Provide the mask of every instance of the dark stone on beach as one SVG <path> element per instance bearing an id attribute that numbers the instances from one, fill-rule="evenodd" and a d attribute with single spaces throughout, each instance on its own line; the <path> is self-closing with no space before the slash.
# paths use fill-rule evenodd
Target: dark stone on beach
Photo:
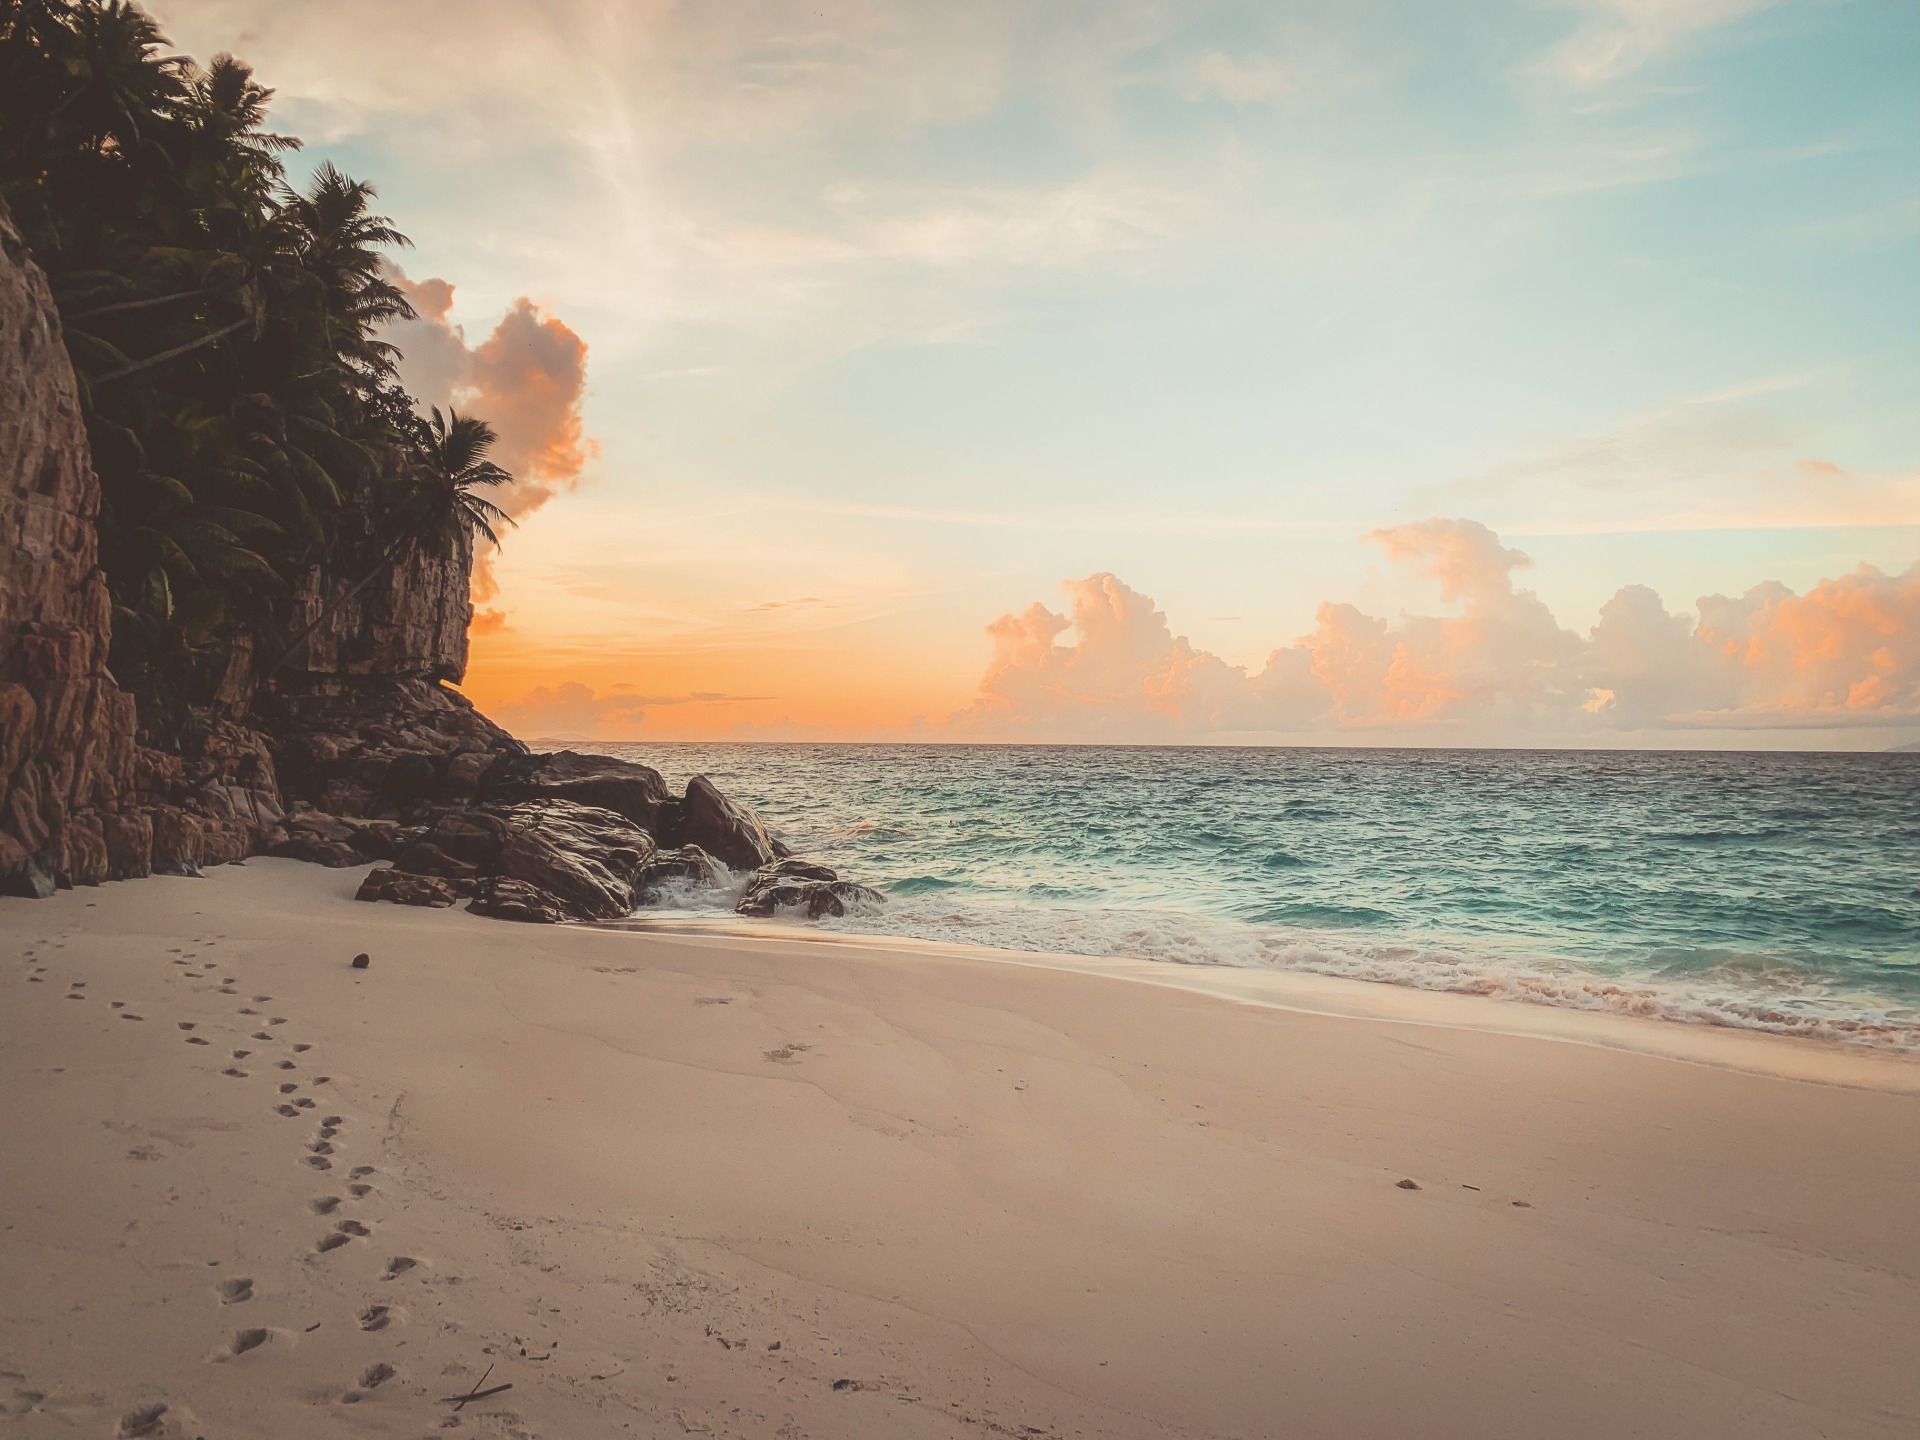
<path id="1" fill-rule="evenodd" d="M 1402 1179 L 1396 1183 L 1398 1188 L 1406 1190 L 1419 1190 L 1422 1188 L 1418 1183 L 1411 1179 Z"/>
<path id="2" fill-rule="evenodd" d="M 657 904 L 664 886 L 680 881 L 692 889 L 722 889 L 733 883 L 733 877 L 727 869 L 697 845 L 687 845 L 678 849 L 660 851 L 644 866 L 637 880 L 640 905 Z"/>
<path id="3" fill-rule="evenodd" d="M 813 919 L 844 916 L 849 908 L 883 904 L 886 897 L 868 887 L 838 879 L 836 872 L 827 867 L 788 858 L 757 869 L 735 908 L 737 914 L 757 918 L 770 918 L 784 914 Z"/>
<path id="4" fill-rule="evenodd" d="M 363 881 L 354 899 L 365 901 L 379 901 L 436 908 L 450 907 L 457 899 L 472 892 L 473 885 L 431 874 L 417 874 L 389 868 L 371 870 Z"/>
<path id="5" fill-rule="evenodd" d="M 367 969 L 370 964 L 370 956 L 363 952 L 355 956 L 351 963 L 351 968 L 360 969 Z"/>
<path id="6" fill-rule="evenodd" d="M 689 783 L 681 806 L 680 825 L 672 840 L 679 845 L 696 845 L 735 871 L 754 871 L 778 858 L 762 822 L 751 809 L 726 799 L 706 776 L 695 776 Z"/>

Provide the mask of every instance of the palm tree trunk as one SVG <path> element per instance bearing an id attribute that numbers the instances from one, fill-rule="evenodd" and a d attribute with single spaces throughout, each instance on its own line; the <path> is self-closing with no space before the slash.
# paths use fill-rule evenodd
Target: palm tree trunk
<path id="1" fill-rule="evenodd" d="M 215 343 L 252 322 L 244 318 L 190 342 L 87 381 L 90 386 L 96 387 L 131 375 Z"/>

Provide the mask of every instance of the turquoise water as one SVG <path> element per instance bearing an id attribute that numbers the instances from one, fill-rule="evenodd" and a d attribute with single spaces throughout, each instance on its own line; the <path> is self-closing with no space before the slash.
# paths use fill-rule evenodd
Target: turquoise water
<path id="1" fill-rule="evenodd" d="M 1120 956 L 1177 963 L 1292 968 L 1394 983 L 1920 1049 L 1920 756 L 1375 750 L 647 744 L 598 747 L 655 765 L 676 787 L 698 772 L 756 808 L 795 849 L 888 892 L 890 904 L 829 927 L 1040 951 Z"/>

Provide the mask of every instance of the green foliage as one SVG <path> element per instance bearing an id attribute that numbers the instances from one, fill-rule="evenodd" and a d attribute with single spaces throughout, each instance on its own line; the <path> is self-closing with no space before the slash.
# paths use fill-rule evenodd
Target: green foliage
<path id="1" fill-rule="evenodd" d="M 423 423 L 394 376 L 395 350 L 378 337 L 382 324 L 413 314 L 382 258 L 408 241 L 373 209 L 374 189 L 323 164 L 304 190 L 289 185 L 282 160 L 299 142 L 265 129 L 270 92 L 233 56 L 219 55 L 205 68 L 171 53 L 150 16 L 123 0 L 0 0 L 0 195 L 53 286 L 80 386 L 102 490 L 101 560 L 115 605 L 114 667 L 120 682 L 169 705 L 204 698 L 224 671 L 231 646 L 244 636 L 266 655 L 285 650 L 289 597 L 311 570 L 368 577 L 451 524 L 496 543 L 501 511 L 471 491 L 511 479 L 484 458 L 493 433 L 465 416 Z"/>

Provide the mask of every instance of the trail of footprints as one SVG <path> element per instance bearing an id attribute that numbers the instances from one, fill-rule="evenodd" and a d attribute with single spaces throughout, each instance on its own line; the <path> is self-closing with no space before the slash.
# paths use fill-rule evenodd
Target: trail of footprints
<path id="1" fill-rule="evenodd" d="M 293 1079 L 303 1062 L 288 1057 L 308 1055 L 315 1048 L 308 1042 L 291 1042 L 282 1057 L 265 1062 L 277 1102 L 270 1107 L 279 1117 L 294 1119 L 318 1108 L 318 1101 L 301 1091 L 330 1084 L 330 1076 Z M 330 1172 L 343 1157 L 345 1116 L 326 1113 L 302 1145 L 298 1161 L 316 1173 Z M 240 980 L 195 951 L 173 949 L 170 964 L 186 972 L 179 978 L 204 982 L 218 980 L 216 994 L 238 996 Z M 359 1219 L 342 1217 L 313 1241 L 312 1254 L 323 1256 L 373 1236 L 373 1230 Z M 395 1368 L 384 1361 L 368 1366 L 339 1397 L 343 1403 L 355 1403 L 397 1375 Z M 128 1436 L 158 1433 L 167 1405 L 145 1405 L 123 1415 L 118 1433 Z M 214 1301 L 223 1308 L 254 1301 L 256 1283 L 250 1276 L 220 1280 L 213 1288 Z M 238 1328 L 224 1349 L 226 1357 L 240 1357 L 269 1343 L 275 1332 L 266 1326 Z M 49 937 L 24 951 L 30 983 L 45 983 L 49 965 L 39 952 L 64 950 L 65 941 Z M 396 1317 L 388 1304 L 368 1303 L 352 1319 L 363 1333 L 385 1331 Z M 356 1165 L 347 1170 L 346 1197 L 357 1202 L 375 1194 L 373 1165 Z M 262 1052 L 242 1045 L 228 1051 L 232 1063 L 219 1069 L 219 1075 L 239 1081 L 254 1077 L 241 1063 L 264 1058 Z M 282 1044 L 277 1028 L 288 1024 L 288 1017 L 271 1015 L 249 1037 L 260 1044 Z M 307 1207 L 315 1217 L 334 1217 L 346 1201 L 338 1194 L 313 1197 Z M 211 1047 L 215 1041 L 200 1033 L 201 1023 L 182 1019 L 175 1023 L 188 1046 Z M 418 1262 L 409 1256 L 390 1257 L 379 1278 L 390 1281 L 414 1268 Z M 272 1003 L 272 995 L 259 994 L 236 1013 L 259 1024 L 260 1006 Z M 119 1019 L 141 1023 L 146 1017 L 128 1009 L 126 1001 L 112 1000 L 108 1007 Z M 87 1001 L 88 980 L 71 980 L 63 999 Z M 194 943 L 209 948 L 217 941 L 207 938 Z"/>

